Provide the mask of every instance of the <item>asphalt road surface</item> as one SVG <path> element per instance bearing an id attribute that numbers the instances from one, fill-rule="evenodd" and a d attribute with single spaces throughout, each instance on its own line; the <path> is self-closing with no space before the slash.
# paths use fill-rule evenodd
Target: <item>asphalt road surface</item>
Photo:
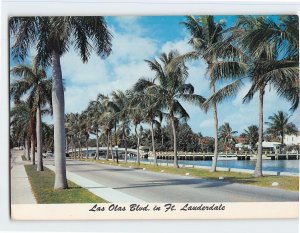
<path id="1" fill-rule="evenodd" d="M 136 169 L 112 166 L 95 163 L 81 161 L 67 160 L 67 171 L 71 172 L 90 180 L 140 199 L 146 202 L 277 202 L 298 201 L 299 196 L 299 192 L 288 191 L 272 188 L 257 187 L 252 185 L 234 184 L 227 181 L 221 180 L 214 181 L 186 176 L 182 176 L 164 173 L 158 173 Z M 44 164 L 54 164 L 53 159 L 46 159 Z"/>

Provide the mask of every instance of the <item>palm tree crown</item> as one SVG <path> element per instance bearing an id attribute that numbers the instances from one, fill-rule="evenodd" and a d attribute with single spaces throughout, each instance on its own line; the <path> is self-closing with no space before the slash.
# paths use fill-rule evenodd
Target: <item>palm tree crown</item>
<path id="1" fill-rule="evenodd" d="M 179 119 L 187 120 L 190 117 L 180 102 L 181 101 L 185 101 L 196 105 L 197 106 L 202 107 L 202 104 L 205 100 L 205 98 L 201 96 L 194 93 L 194 87 L 190 84 L 185 83 L 188 76 L 188 69 L 183 62 L 179 63 L 174 63 L 173 61 L 180 56 L 177 51 L 172 51 L 167 54 L 165 53 L 161 54 L 159 61 L 156 60 L 152 61 L 146 60 L 151 70 L 155 72 L 155 77 L 153 81 L 142 78 L 136 83 L 134 89 L 137 91 L 146 91 L 148 96 L 154 96 L 158 99 L 156 104 L 160 106 L 163 111 L 163 115 L 171 122 L 173 130 L 174 142 L 174 166 L 178 167 L 177 155 L 176 140 L 176 121 Z"/>
<path id="2" fill-rule="evenodd" d="M 299 131 L 298 130 L 295 124 L 289 121 L 290 116 L 282 111 L 278 111 L 278 113 L 276 113 L 272 116 L 270 116 L 267 118 L 271 121 L 269 122 L 265 122 L 265 125 L 266 123 L 268 127 L 266 131 L 267 133 L 272 135 L 275 136 L 280 136 L 281 142 L 282 146 L 283 145 L 284 135 L 289 134 L 295 134 Z"/>
<path id="3" fill-rule="evenodd" d="M 231 149 L 232 145 L 235 143 L 235 139 L 234 136 L 237 132 L 238 131 L 233 131 L 231 127 L 228 122 L 226 122 L 221 126 L 219 128 L 218 135 L 220 140 L 224 143 L 224 149 L 226 153 L 228 148 Z"/>

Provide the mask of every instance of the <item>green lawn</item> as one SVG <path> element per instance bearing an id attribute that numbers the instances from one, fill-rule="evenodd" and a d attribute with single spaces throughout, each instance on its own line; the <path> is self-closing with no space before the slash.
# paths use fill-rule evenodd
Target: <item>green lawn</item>
<path id="1" fill-rule="evenodd" d="M 251 174 L 235 172 L 226 172 L 220 171 L 212 173 L 205 169 L 193 168 L 181 168 L 177 169 L 173 167 L 167 166 L 156 166 L 148 164 L 141 164 L 139 167 L 137 164 L 129 162 L 130 163 L 119 162 L 119 165 L 115 162 L 103 160 L 95 160 L 89 159 L 89 161 L 93 161 L 95 162 L 120 166 L 127 167 L 131 166 L 133 168 L 137 169 L 141 169 L 145 168 L 147 170 L 157 172 L 161 172 L 162 169 L 164 172 L 169 173 L 181 175 L 186 175 L 188 172 L 190 176 L 208 179 L 214 179 L 214 180 L 218 179 L 223 176 L 225 181 L 229 181 L 235 183 L 240 183 L 259 186 L 274 188 L 270 185 L 274 182 L 278 182 L 280 184 L 275 188 L 279 188 L 287 190 L 295 191 L 299 191 L 299 177 L 281 176 L 270 176 L 270 175 L 258 178 L 253 177 Z"/>
<path id="2" fill-rule="evenodd" d="M 27 159 L 23 154 L 21 157 L 23 161 L 27 161 Z"/>
<path id="3" fill-rule="evenodd" d="M 39 204 L 45 204 L 68 203 L 105 203 L 108 202 L 91 193 L 87 190 L 81 187 L 70 181 L 68 183 L 69 189 L 59 190 L 53 190 L 54 184 L 54 172 L 46 168 L 41 172 L 36 172 L 36 165 L 24 165 L 31 184 L 34 195 L 36 199 Z"/>

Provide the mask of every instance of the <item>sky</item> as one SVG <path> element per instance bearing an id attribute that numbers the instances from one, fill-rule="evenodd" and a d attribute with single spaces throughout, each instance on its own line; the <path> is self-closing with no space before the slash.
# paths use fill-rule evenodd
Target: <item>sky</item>
<path id="1" fill-rule="evenodd" d="M 145 77 L 150 78 L 155 76 L 148 67 L 144 59 L 152 60 L 159 57 L 162 52 L 168 52 L 175 49 L 181 54 L 188 52 L 193 50 L 191 46 L 187 43 L 190 35 L 181 23 L 185 17 L 177 16 L 123 16 L 121 17 L 106 17 L 108 27 L 113 36 L 112 45 L 112 54 L 104 60 L 98 57 L 93 53 L 90 58 L 88 63 L 83 64 L 80 59 L 77 52 L 72 49 L 61 57 L 62 74 L 64 79 L 65 87 L 65 111 L 66 113 L 83 111 L 87 106 L 88 102 L 95 99 L 99 93 L 105 94 L 109 94 L 114 90 L 126 90 L 132 87 L 135 82 L 141 77 Z M 229 122 L 233 130 L 237 130 L 240 135 L 248 126 L 253 124 L 258 125 L 258 98 L 257 94 L 249 104 L 242 104 L 242 97 L 246 94 L 250 87 L 250 83 L 246 83 L 236 97 L 230 99 L 218 105 L 219 125 Z M 190 116 L 188 123 L 195 133 L 200 132 L 206 136 L 213 136 L 214 132 L 213 115 L 211 111 L 205 113 L 199 108 L 195 106 L 183 103 L 187 110 Z M 209 82 L 206 73 L 206 64 L 201 60 L 186 62 L 189 69 L 189 76 L 186 82 L 192 84 L 195 88 L 195 93 L 203 96 L 207 98 L 210 94 Z M 280 110 L 289 113 L 290 104 L 278 97 L 274 91 L 270 88 L 266 87 L 264 107 L 264 121 L 267 121 L 267 117 Z M 231 16 L 217 16 L 215 21 L 224 20 L 227 26 L 231 26 L 237 17 Z M 300 124 L 299 115 L 299 109 L 290 118 L 299 128 Z M 51 117 L 47 116 L 43 119 L 48 122 L 52 122 Z M 13 60 L 12 66 L 16 64 Z"/>

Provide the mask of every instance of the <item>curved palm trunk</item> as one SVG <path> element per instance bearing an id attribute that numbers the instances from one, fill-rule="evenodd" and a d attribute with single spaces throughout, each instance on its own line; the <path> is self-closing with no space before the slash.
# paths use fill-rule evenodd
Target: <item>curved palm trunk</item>
<path id="1" fill-rule="evenodd" d="M 135 125 L 135 133 L 137 140 L 137 162 L 139 166 L 140 164 L 140 151 L 139 153 L 140 140 L 139 136 L 137 132 L 137 125 Z"/>
<path id="2" fill-rule="evenodd" d="M 217 104 L 215 103 L 213 103 L 213 107 L 214 121 L 215 137 L 214 135 L 215 142 L 214 140 L 214 155 L 211 169 L 210 170 L 211 172 L 215 172 L 216 171 L 218 155 L 218 119 L 217 108 Z M 215 86 L 213 83 L 212 87 L 211 92 L 212 90 L 212 95 L 215 94 Z"/>
<path id="3" fill-rule="evenodd" d="M 66 167 L 65 146 L 65 134 L 64 119 L 65 121 L 64 115 L 65 111 L 64 106 L 64 91 L 63 86 L 61 69 L 60 60 L 60 56 L 57 52 L 53 52 L 52 57 L 53 80 L 52 95 L 53 114 L 54 126 L 54 143 L 55 165 L 55 180 L 54 189 L 64 189 L 68 188 L 67 180 L 66 175 Z"/>
<path id="4" fill-rule="evenodd" d="M 37 148 L 37 171 L 43 171 L 43 164 L 42 147 L 42 133 L 41 128 L 42 124 L 41 115 L 41 111 L 40 106 L 37 107 L 36 116 L 36 130 Z"/>
<path id="5" fill-rule="evenodd" d="M 175 168 L 179 168 L 177 154 L 177 140 L 176 131 L 175 122 L 173 118 L 173 116 L 171 120 L 171 121 L 173 133 L 174 147 L 174 166 Z"/>
<path id="6" fill-rule="evenodd" d="M 261 88 L 259 92 L 259 133 L 258 148 L 258 152 L 256 164 L 255 170 L 253 175 L 256 177 L 260 177 L 263 176 L 262 171 L 262 150 L 263 132 L 263 104 L 264 88 Z"/>
<path id="7" fill-rule="evenodd" d="M 150 125 L 151 123 L 151 130 L 152 144 L 152 150 L 154 158 L 154 163 L 157 167 L 158 163 L 157 165 L 157 159 L 156 155 L 155 146 L 154 135 L 153 122 L 151 121 Z"/>
<path id="8" fill-rule="evenodd" d="M 99 141 L 98 128 L 96 131 L 96 159 L 99 160 Z"/>

